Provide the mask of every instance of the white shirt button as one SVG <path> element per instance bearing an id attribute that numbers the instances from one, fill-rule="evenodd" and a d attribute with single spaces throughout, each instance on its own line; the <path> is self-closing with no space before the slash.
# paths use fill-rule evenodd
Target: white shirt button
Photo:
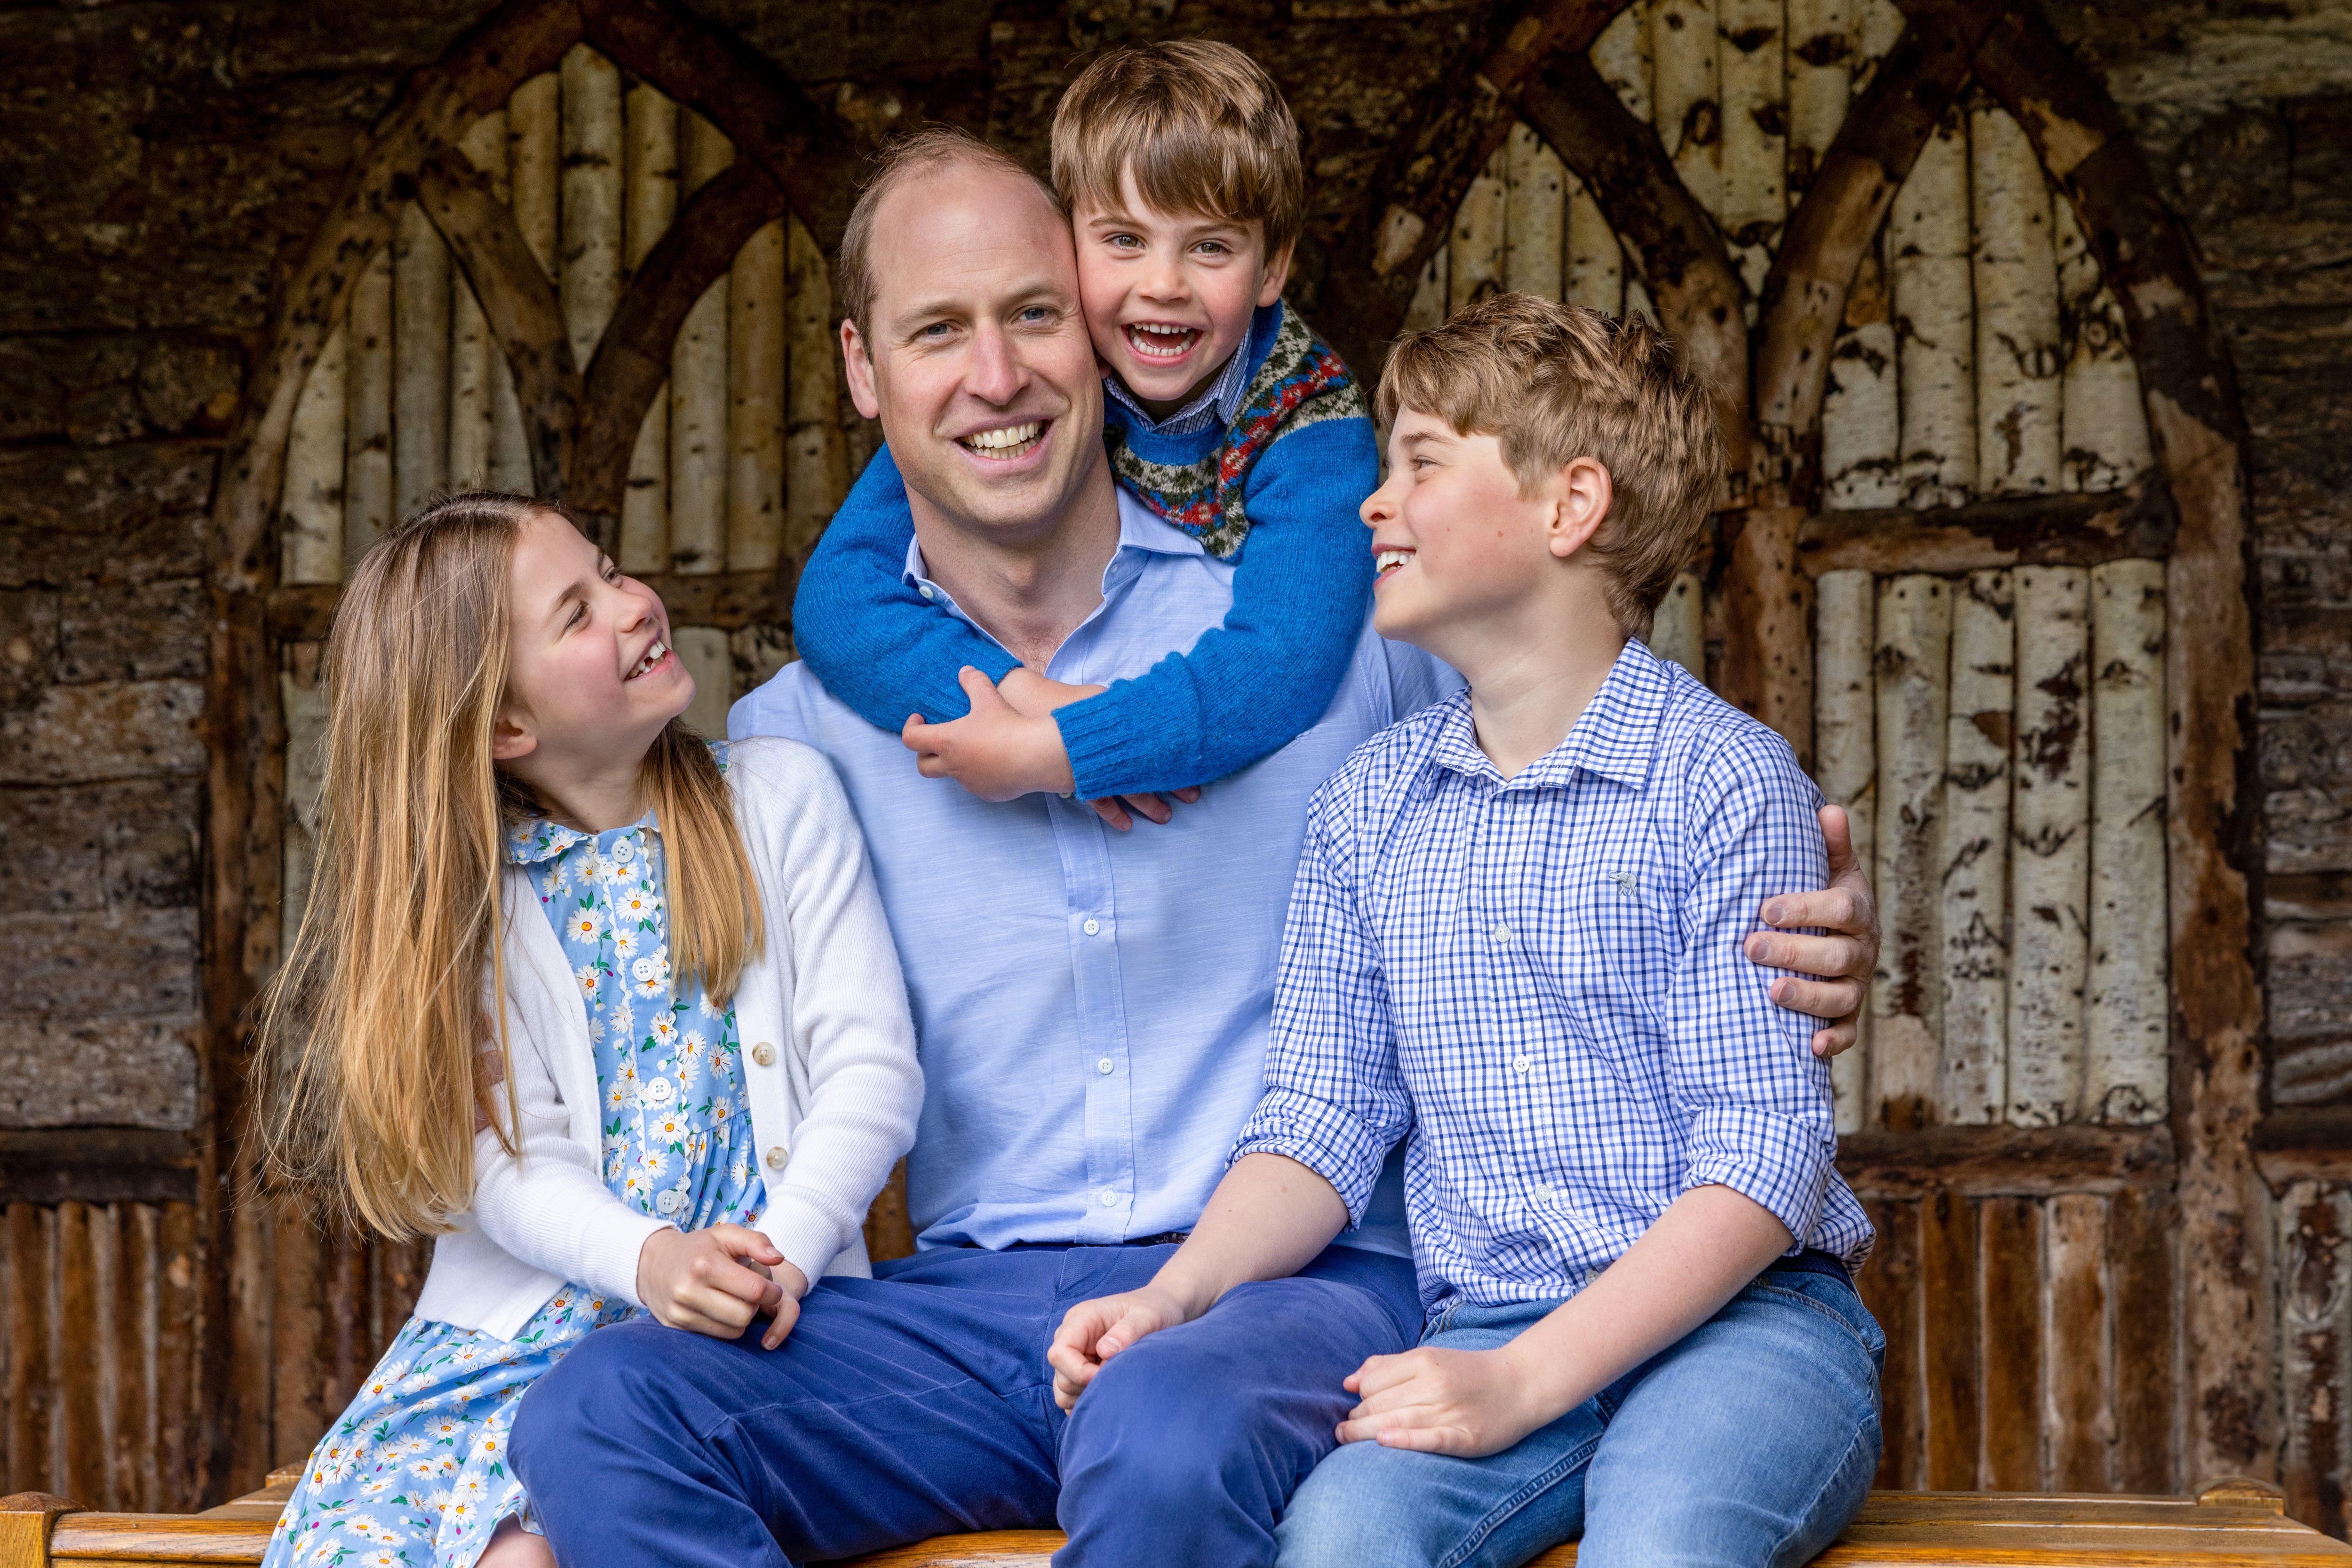
<path id="1" fill-rule="evenodd" d="M 761 1067 L 773 1066 L 777 1053 L 772 1043 L 762 1041 L 754 1046 L 751 1053 L 753 1060 Z"/>
<path id="2" fill-rule="evenodd" d="M 666 1189 L 658 1194 L 655 1200 L 655 1206 L 657 1212 L 666 1216 L 675 1215 L 685 1206 L 686 1199 L 683 1194 L 674 1189 Z"/>
<path id="3" fill-rule="evenodd" d="M 1082 923 L 1082 930 L 1085 934 L 1091 937 L 1098 934 L 1100 931 L 1100 925 L 1098 921 L 1093 918 L 1088 918 Z"/>
<path id="4" fill-rule="evenodd" d="M 665 1105 L 670 1102 L 675 1093 L 673 1083 L 666 1078 L 655 1077 L 646 1081 L 642 1091 L 642 1098 L 646 1104 L 656 1106 Z"/>
<path id="5" fill-rule="evenodd" d="M 770 1148 L 765 1153 L 764 1160 L 769 1169 L 780 1171 L 784 1168 L 788 1158 L 788 1153 L 785 1146 L 778 1145 Z"/>
<path id="6" fill-rule="evenodd" d="M 936 590 L 932 585 L 926 584 L 919 586 L 919 593 L 926 601 L 932 601 L 936 599 Z"/>
<path id="7" fill-rule="evenodd" d="M 1118 1200 L 1118 1195 L 1114 1190 L 1105 1189 L 1098 1194 L 1098 1200 L 1101 1205 L 1106 1207 L 1115 1206 Z"/>
<path id="8" fill-rule="evenodd" d="M 1507 924 L 1499 923 L 1493 927 L 1490 932 L 1491 939 L 1497 943 L 1507 942 L 1511 938 L 1512 932 Z"/>
<path id="9" fill-rule="evenodd" d="M 1112 1058 L 1107 1056 L 1100 1058 L 1097 1064 L 1097 1074 L 1106 1075 L 1112 1074 L 1115 1070 L 1115 1064 Z"/>
<path id="10" fill-rule="evenodd" d="M 1514 1058 L 1512 1065 L 1515 1071 L 1525 1074 L 1530 1071 L 1533 1064 L 1530 1055 L 1521 1053 Z"/>
<path id="11" fill-rule="evenodd" d="M 1549 1184 L 1538 1184 L 1534 1189 L 1534 1194 L 1538 1202 L 1550 1203 L 1555 1196 L 1555 1191 Z"/>
<path id="12" fill-rule="evenodd" d="M 639 957 L 632 966 L 632 975 L 640 982 L 650 980 L 656 973 L 655 963 L 650 957 Z"/>

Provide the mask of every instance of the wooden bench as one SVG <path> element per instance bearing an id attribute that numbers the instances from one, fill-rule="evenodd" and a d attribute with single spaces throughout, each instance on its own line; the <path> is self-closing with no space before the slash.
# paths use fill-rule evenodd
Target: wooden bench
<path id="1" fill-rule="evenodd" d="M 2018 1568 L 2352 1568 L 2352 1547 L 2284 1517 L 2281 1492 L 2264 1483 L 2233 1479 L 2210 1484 L 2195 1497 L 1876 1492 L 1858 1520 L 1817 1563 L 1816 1568 L 1885 1568 L 1917 1564 Z M 257 1564 L 296 1472 L 280 1470 L 263 1489 L 194 1516 L 90 1512 L 47 1493 L 24 1493 L 0 1499 L 0 1568 L 131 1568 L 139 1564 Z M 1044 1568 L 1064 1537 L 1042 1530 L 943 1537 L 856 1560 L 860 1568 Z M 1571 1545 L 1538 1558 L 1535 1568 L 1570 1568 L 1577 1556 Z"/>

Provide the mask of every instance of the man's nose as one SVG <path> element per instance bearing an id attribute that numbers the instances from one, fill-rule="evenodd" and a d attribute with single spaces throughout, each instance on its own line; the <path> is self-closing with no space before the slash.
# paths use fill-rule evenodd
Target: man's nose
<path id="1" fill-rule="evenodd" d="M 997 405 L 1011 402 L 1025 384 L 1027 374 L 1008 335 L 999 329 L 986 328 L 976 333 L 965 376 L 966 390 L 982 400 Z"/>

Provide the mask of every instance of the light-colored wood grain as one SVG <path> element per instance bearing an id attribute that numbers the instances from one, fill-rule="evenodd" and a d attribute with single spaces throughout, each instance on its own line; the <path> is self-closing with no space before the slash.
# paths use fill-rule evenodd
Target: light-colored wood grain
<path id="1" fill-rule="evenodd" d="M 1720 213 L 1723 195 L 1721 102 L 1716 0 L 1660 0 L 1651 18 L 1654 94 L 1652 120 L 1684 187 L 1710 216 Z"/>
<path id="2" fill-rule="evenodd" d="M 1790 184 L 1792 195 L 1806 188 L 1845 118 L 1855 58 L 1853 0 L 1787 0 L 1786 84 Z"/>
<path id="3" fill-rule="evenodd" d="M 622 84 L 619 71 L 612 63 L 583 43 L 566 53 L 561 68 L 560 117 L 562 140 L 560 293 L 575 368 L 586 368 L 620 296 L 624 275 L 625 160 Z"/>
<path id="4" fill-rule="evenodd" d="M 1521 122 L 1513 125 L 1505 150 L 1506 175 L 1504 287 L 1553 300 L 1562 300 L 1568 174 L 1564 164 L 1532 129 Z"/>
<path id="5" fill-rule="evenodd" d="M 2150 891 L 2165 885 L 2165 791 L 2164 653 L 2167 605 L 2164 563 L 2158 561 L 2118 561 L 2091 569 L 2093 752 L 2091 761 L 2090 959 L 2084 1005 L 2084 1116 L 2096 1121 L 2137 1124 L 2158 1121 L 2167 1113 L 2169 1018 L 2164 911 Z"/>
<path id="6" fill-rule="evenodd" d="M 1661 658 L 1679 665 L 1702 682 L 1706 679 L 1706 657 L 1704 626 L 1704 590 L 1701 579 L 1695 573 L 1685 572 L 1676 574 L 1656 612 L 1648 646 Z"/>
<path id="7" fill-rule="evenodd" d="M 2082 1074 L 2082 1002 L 2086 979 L 2089 849 L 2088 573 L 2077 567 L 2027 567 L 2013 574 L 2018 638 L 2012 796 L 2011 910 L 2012 939 L 2008 1121 L 2020 1126 L 2047 1126 L 2073 1118 L 2080 1102 Z"/>
<path id="8" fill-rule="evenodd" d="M 362 272 L 352 297 L 347 355 L 343 569 L 346 574 L 391 525 L 394 517 L 393 448 L 394 342 L 394 273 L 392 250 L 388 247 L 373 256 Z"/>
<path id="9" fill-rule="evenodd" d="M 394 468 L 395 517 L 412 516 L 447 480 L 451 262 L 446 246 L 420 205 L 409 202 L 400 211 L 393 253 L 394 284 Z"/>
<path id="10" fill-rule="evenodd" d="M 1906 28 L 1906 18 L 1896 0 L 1854 0 L 1853 15 L 1857 68 L 1857 89 L 1867 81 L 1878 60 L 1889 51 Z"/>
<path id="11" fill-rule="evenodd" d="M 2064 489 L 2096 492 L 2123 487 L 2148 470 L 2153 461 L 2137 369 L 2131 353 L 2123 306 L 2101 276 L 2099 262 L 2084 235 L 2072 202 L 2060 193 L 2053 201 L 2053 229 L 2060 284 L 2064 359 L 2062 429 Z"/>
<path id="12" fill-rule="evenodd" d="M 625 104 L 626 142 L 625 266 L 633 280 L 649 251 L 670 226 L 678 201 L 677 107 L 656 88 L 642 82 L 629 89 Z M 668 401 L 665 389 L 649 403 L 638 430 L 621 506 L 618 559 L 624 570 L 632 574 L 667 571 L 669 563 L 668 513 Z"/>
<path id="13" fill-rule="evenodd" d="M 1499 148 L 1470 185 L 1456 210 L 1449 237 L 1449 309 L 1454 311 L 1491 295 L 1503 286 L 1507 178 L 1506 152 Z"/>
<path id="14" fill-rule="evenodd" d="M 764 225 L 740 249 L 730 273 L 728 331 L 729 461 L 726 561 L 731 571 L 772 570 L 781 558 L 784 531 L 784 474 L 787 319 L 786 245 L 782 220 Z"/>
<path id="15" fill-rule="evenodd" d="M 1718 54 L 1722 110 L 1722 203 L 1718 216 L 1751 296 L 1762 289 L 1787 212 L 1787 32 L 1782 0 L 1718 0 Z"/>
<path id="16" fill-rule="evenodd" d="M 1654 103 L 1652 37 L 1653 16 L 1659 0 L 1633 0 L 1621 9 L 1594 42 L 1589 55 L 1597 71 L 1638 121 L 1651 122 Z"/>
<path id="17" fill-rule="evenodd" d="M 1450 313 L 1449 292 L 1449 251 L 1442 246 L 1423 268 L 1402 321 L 1403 329 L 1410 331 L 1426 330 L 1441 325 Z"/>
<path id="18" fill-rule="evenodd" d="M 2046 1417 L 2052 1483 L 2067 1490 L 2103 1490 L 2111 1486 L 2110 1451 L 2114 1437 L 2111 1293 L 2107 1273 L 2105 1238 L 2106 1199 L 2090 1194 L 2063 1194 L 2051 1199 L 2046 1210 L 2047 1341 L 2044 1352 L 2049 1402 Z"/>
<path id="19" fill-rule="evenodd" d="M 1902 479 L 1905 502 L 1916 508 L 1957 504 L 1975 492 L 1977 481 L 1973 306 L 1970 261 L 1969 184 L 1966 116 L 1957 106 L 1939 123 L 1894 200 L 1886 241 L 1892 304 L 1896 319 L 1897 360 L 1900 386 Z"/>
<path id="20" fill-rule="evenodd" d="M 1824 500 L 1830 507 L 1854 509 L 1895 506 L 1901 502 L 1901 413 L 1896 336 L 1880 243 L 1865 249 L 1848 295 L 1824 389 L 1821 423 Z"/>
<path id="21" fill-rule="evenodd" d="M 1567 177 L 1566 220 L 1567 259 L 1564 299 L 1616 318 L 1627 313 L 1623 253 L 1621 243 L 1590 189 L 1571 173 Z"/>
<path id="22" fill-rule="evenodd" d="M 497 431 L 496 379 L 507 375 L 502 357 L 472 286 L 460 270 L 452 269 L 447 471 L 451 485 L 467 489 L 490 483 Z M 490 178 L 494 195 L 508 200 L 506 116 L 502 110 L 478 119 L 459 145 L 472 165 Z"/>
<path id="23" fill-rule="evenodd" d="M 1876 782 L 1874 673 L 1876 584 L 1867 571 L 1825 573 L 1817 580 L 1815 612 L 1815 747 L 1817 780 L 1826 801 L 1845 806 L 1856 858 L 1862 866 L 1874 868 Z M 1865 1006 L 1863 1020 L 1865 1038 L 1831 1062 L 1839 1133 L 1860 1132 L 1864 1123 L 1869 1008 Z"/>
<path id="24" fill-rule="evenodd" d="M 695 680 L 695 696 L 682 718 L 698 733 L 711 738 L 727 734 L 727 711 L 732 701 L 733 672 L 727 631 L 709 626 L 679 626 L 673 629 L 673 645 L 683 665 Z"/>
<path id="25" fill-rule="evenodd" d="M 728 503 L 728 378 L 729 281 L 715 281 L 688 313 L 672 347 L 669 389 L 670 571 L 680 573 L 716 573 L 725 570 Z M 733 149 L 709 121 L 682 109 L 679 135 L 682 194 L 688 196 L 733 161 Z"/>
<path id="26" fill-rule="evenodd" d="M 1876 620 L 1878 816 L 1875 889 L 1881 900 L 1883 942 L 1873 994 L 1872 1110 L 1865 1123 L 1899 1131 L 1928 1124 L 1937 1108 L 1942 1016 L 1941 847 L 1952 592 L 1945 579 L 1909 574 L 1881 581 Z"/>
<path id="27" fill-rule="evenodd" d="M 1954 584 L 1942 860 L 1943 1014 L 1942 1121 L 1956 1125 L 1989 1125 L 2004 1120 L 2008 1046 L 2010 761 L 2014 707 L 2012 592 L 2009 572 L 1978 572 Z"/>
<path id="28" fill-rule="evenodd" d="M 1978 489 L 1984 494 L 2045 494 L 2060 489 L 2062 374 L 2057 272 L 2053 243 L 2051 198 L 2032 144 L 2016 121 L 1990 98 L 1977 97 L 1969 105 L 1971 195 L 1974 217 L 1973 283 L 1976 300 Z"/>
<path id="29" fill-rule="evenodd" d="M 786 218 L 787 308 L 787 405 L 784 553 L 794 562 L 804 562 L 828 521 L 845 497 L 849 477 L 842 434 L 838 377 L 839 353 L 834 318 L 830 273 L 822 248 L 797 216 Z"/>
<path id="30" fill-rule="evenodd" d="M 344 452 L 350 331 L 347 323 L 339 323 L 328 337 L 298 399 L 289 437 L 281 513 L 281 581 L 292 583 L 332 583 L 341 579 L 344 525 Z"/>
<path id="31" fill-rule="evenodd" d="M 509 164 L 512 205 L 520 229 L 551 285 L 560 287 L 562 153 L 560 73 L 552 70 L 526 79 L 515 89 L 508 102 Z"/>

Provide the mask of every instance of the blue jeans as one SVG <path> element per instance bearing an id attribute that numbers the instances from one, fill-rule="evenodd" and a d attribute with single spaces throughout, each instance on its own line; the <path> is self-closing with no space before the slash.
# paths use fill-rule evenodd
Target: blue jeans
<path id="1" fill-rule="evenodd" d="M 1883 1333 L 1844 1279 L 1773 1268 L 1697 1330 L 1575 1409 L 1502 1453 L 1473 1460 L 1351 1442 L 1334 1451 L 1298 1490 L 1278 1530 L 1280 1568 L 1513 1568 L 1556 1544 L 1580 1538 L 1579 1568 L 1718 1564 L 1732 1568 L 1804 1563 L 1830 1544 L 1864 1504 L 1879 1461 Z M 1444 1312 L 1422 1342 L 1466 1351 L 1504 1345 L 1560 1303 L 1548 1300 L 1491 1308 L 1460 1305 Z"/>
<path id="2" fill-rule="evenodd" d="M 1166 1246 L 937 1249 L 877 1267 L 876 1279 L 825 1279 L 809 1293 L 792 1337 L 773 1353 L 759 1348 L 760 1323 L 732 1342 L 636 1321 L 591 1333 L 524 1396 L 509 1446 L 535 1515 L 564 1568 L 682 1564 L 752 1568 L 845 1557 L 946 1532 L 1060 1525 L 1071 1537 L 1061 1568 L 1261 1568 L 1275 1561 L 1274 1526 L 1289 1494 L 1335 1444 L 1334 1428 L 1354 1401 L 1339 1384 L 1366 1356 L 1407 1349 L 1421 1321 L 1412 1261 L 1333 1246 L 1295 1278 L 1239 1287 L 1195 1322 L 1150 1337 L 1108 1363 L 1068 1417 L 1054 1404 L 1045 1351 L 1069 1305 L 1144 1284 L 1174 1250 Z"/>

